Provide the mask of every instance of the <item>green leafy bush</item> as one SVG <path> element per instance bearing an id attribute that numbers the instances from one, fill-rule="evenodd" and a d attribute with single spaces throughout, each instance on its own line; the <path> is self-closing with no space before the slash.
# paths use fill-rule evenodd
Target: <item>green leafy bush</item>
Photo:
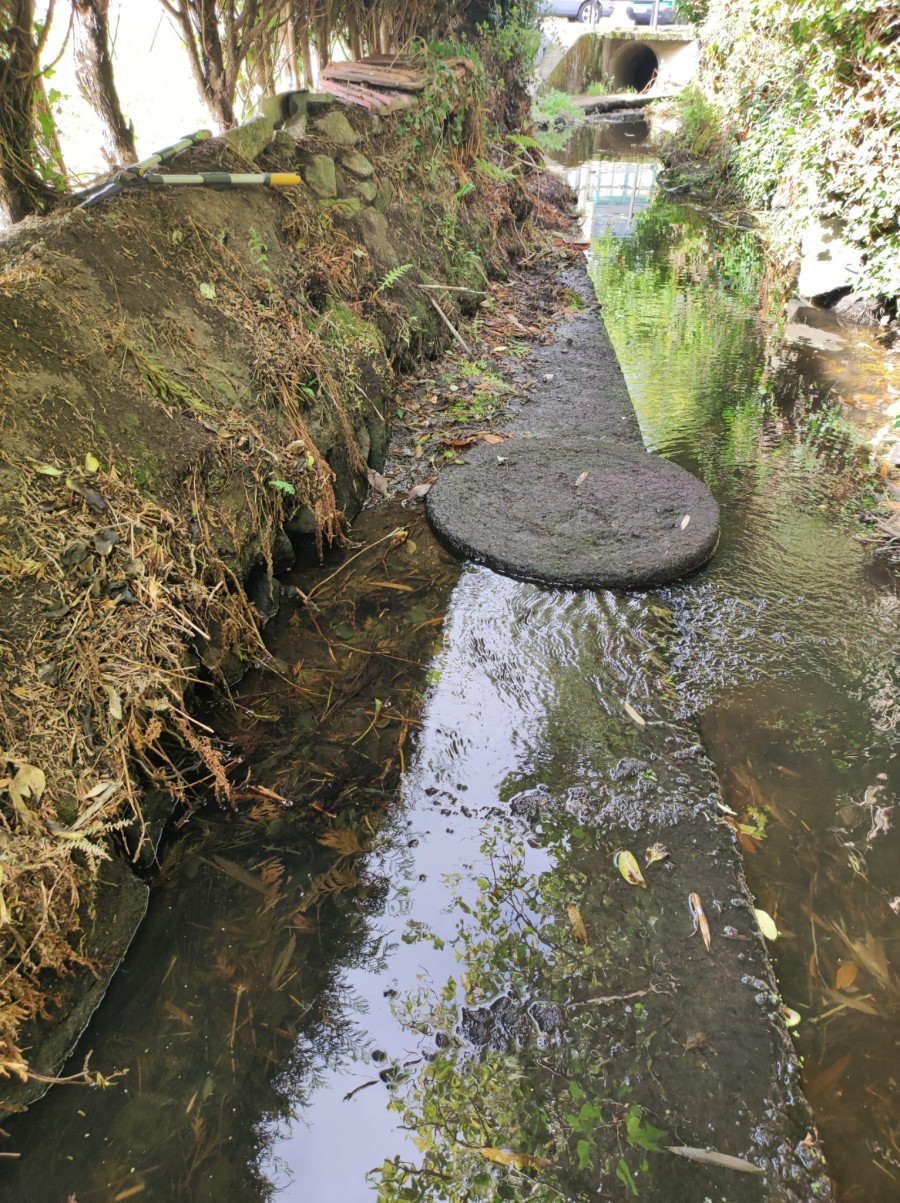
<path id="1" fill-rule="evenodd" d="M 801 230 L 810 222 L 839 218 L 848 243 L 862 249 L 867 273 L 858 291 L 895 298 L 900 295 L 900 147 L 896 134 L 900 121 L 900 44 L 897 4 L 876 0 L 710 0 L 701 32 L 703 48 L 699 91 L 695 88 L 679 141 L 700 157 L 716 152 L 715 119 L 720 129 L 718 169 L 728 176 L 750 208 L 782 216 L 782 234 L 794 250 Z"/>

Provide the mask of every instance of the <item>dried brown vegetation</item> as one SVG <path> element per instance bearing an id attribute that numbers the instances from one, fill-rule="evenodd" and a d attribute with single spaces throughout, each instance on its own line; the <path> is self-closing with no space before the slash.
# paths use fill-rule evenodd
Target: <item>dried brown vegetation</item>
<path id="1" fill-rule="evenodd" d="M 257 613 L 244 592 L 250 570 L 271 575 L 285 520 L 303 518 L 321 547 L 344 536 L 348 507 L 365 492 L 366 468 L 380 463 L 385 441 L 385 395 L 395 370 L 448 337 L 416 279 L 471 286 L 502 253 L 498 236 L 520 252 L 524 235 L 511 216 L 530 209 L 518 178 L 491 182 L 472 197 L 435 207 L 422 198 L 442 172 L 442 194 L 452 197 L 467 151 L 455 148 L 453 171 L 436 151 L 427 188 L 416 182 L 403 141 L 390 139 L 381 155 L 361 142 L 395 192 L 389 218 L 340 215 L 306 193 L 140 195 L 57 220 L 8 242 L 0 269 L 0 371 L 8 411 L 0 465 L 0 869 L 0 1076 L 40 1076 L 21 1040 L 22 1024 L 59 1014 L 54 984 L 62 975 L 108 973 L 122 949 L 92 959 L 79 934 L 91 906 L 98 871 L 109 857 L 149 861 L 168 805 L 190 805 L 198 789 L 233 802 L 227 754 L 190 714 L 190 692 L 198 682 L 233 680 L 247 661 L 266 662 Z M 450 292 L 440 302 L 452 324 L 459 324 L 462 293 Z M 197 163 L 215 165 L 232 152 L 208 143 Z M 149 787 L 161 801 L 150 818 L 142 804 Z M 391 263 L 414 264 L 415 275 L 392 272 Z"/>

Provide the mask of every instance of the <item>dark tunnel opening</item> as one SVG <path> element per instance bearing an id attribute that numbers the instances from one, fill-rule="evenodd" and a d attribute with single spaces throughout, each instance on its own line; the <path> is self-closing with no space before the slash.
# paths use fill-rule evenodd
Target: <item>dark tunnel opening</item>
<path id="1" fill-rule="evenodd" d="M 624 48 L 616 59 L 613 73 L 616 90 L 632 88 L 641 93 L 651 83 L 659 69 L 659 61 L 653 50 L 645 44 L 636 43 Z"/>

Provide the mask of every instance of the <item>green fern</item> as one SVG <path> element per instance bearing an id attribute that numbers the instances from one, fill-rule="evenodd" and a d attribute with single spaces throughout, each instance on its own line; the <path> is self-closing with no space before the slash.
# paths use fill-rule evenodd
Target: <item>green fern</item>
<path id="1" fill-rule="evenodd" d="M 507 140 L 522 149 L 531 149 L 542 150 L 541 144 L 535 138 L 521 134 L 507 134 Z"/>
<path id="2" fill-rule="evenodd" d="M 476 173 L 488 179 L 500 182 L 508 182 L 513 181 L 517 178 L 514 173 L 488 161 L 480 158 L 475 160 L 474 167 Z"/>
<path id="3" fill-rule="evenodd" d="M 390 270 L 386 273 L 376 290 L 376 295 L 384 290 L 392 287 L 409 271 L 413 268 L 414 264 L 408 263 Z"/>

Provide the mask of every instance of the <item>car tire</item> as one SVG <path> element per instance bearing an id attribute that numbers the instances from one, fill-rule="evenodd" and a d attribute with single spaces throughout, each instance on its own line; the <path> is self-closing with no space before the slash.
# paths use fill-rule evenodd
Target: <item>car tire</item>
<path id="1" fill-rule="evenodd" d="M 589 0 L 588 0 L 579 8 L 577 16 L 578 21 L 586 24 L 595 23 L 600 19 L 601 11 L 599 5 Z"/>

